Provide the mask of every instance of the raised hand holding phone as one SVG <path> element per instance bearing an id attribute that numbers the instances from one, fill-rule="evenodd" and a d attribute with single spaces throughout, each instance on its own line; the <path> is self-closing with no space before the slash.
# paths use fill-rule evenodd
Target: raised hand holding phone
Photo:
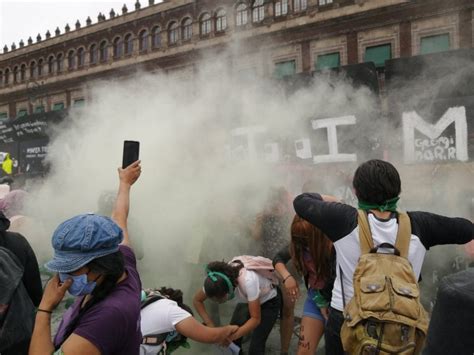
<path id="1" fill-rule="evenodd" d="M 140 142 L 136 141 L 125 140 L 124 143 L 123 150 L 122 169 L 124 169 L 139 159 L 139 154 Z"/>

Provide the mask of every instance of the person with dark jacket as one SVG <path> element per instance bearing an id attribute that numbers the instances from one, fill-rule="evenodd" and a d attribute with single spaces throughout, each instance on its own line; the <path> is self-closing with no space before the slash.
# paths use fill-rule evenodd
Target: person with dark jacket
<path id="1" fill-rule="evenodd" d="M 304 193 L 294 199 L 294 207 L 297 214 L 318 228 L 331 239 L 336 250 L 337 274 L 333 289 L 328 321 L 325 330 L 325 339 L 326 353 L 332 355 L 343 354 L 340 332 L 344 319 L 343 315 L 344 303 L 348 303 L 354 294 L 353 283 L 353 275 L 360 256 L 358 213 L 356 208 L 340 203 L 334 202 L 332 197 L 315 193 Z M 369 225 L 375 247 L 385 242 L 394 245 L 398 230 L 398 219 L 397 204 L 401 190 L 401 182 L 399 174 L 395 167 L 388 162 L 380 160 L 370 160 L 360 165 L 354 174 L 353 185 L 358 200 L 359 208 L 367 212 Z M 411 234 L 408 257 L 418 280 L 426 252 L 433 246 L 449 244 L 464 244 L 469 242 L 473 239 L 474 231 L 473 224 L 469 220 L 461 218 L 451 218 L 427 212 L 408 212 L 411 226 Z"/>
<path id="2" fill-rule="evenodd" d="M 22 282 L 34 306 L 37 307 L 40 303 L 42 296 L 42 286 L 38 263 L 34 252 L 27 240 L 23 235 L 7 231 L 10 226 L 10 222 L 1 211 L 0 214 L 0 247 L 3 247 L 10 251 L 17 258 L 24 270 L 22 280 Z M 30 338 L 7 349 L 2 351 L 2 355 L 22 355 L 28 353 Z"/>
<path id="3" fill-rule="evenodd" d="M 331 294 L 335 278 L 335 252 L 331 241 L 318 229 L 303 219 L 296 215 L 293 220 L 291 227 L 291 243 L 277 253 L 273 260 L 274 268 L 280 275 L 283 281 L 284 292 L 295 302 L 299 295 L 298 283 L 285 266 L 291 259 L 298 272 L 304 277 L 307 290 L 307 295 L 304 305 L 298 344 L 297 355 L 314 355 L 324 331 L 325 324 L 328 317 L 328 308 L 331 298 Z"/>

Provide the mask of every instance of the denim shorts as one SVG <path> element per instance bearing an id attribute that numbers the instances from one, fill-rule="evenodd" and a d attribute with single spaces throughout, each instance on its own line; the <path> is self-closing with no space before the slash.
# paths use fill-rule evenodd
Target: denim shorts
<path id="1" fill-rule="evenodd" d="M 318 307 L 313 299 L 315 297 L 316 291 L 310 288 L 307 293 L 307 297 L 304 304 L 303 311 L 303 317 L 309 317 L 315 319 L 321 320 L 325 324 L 325 320 L 321 312 L 319 307 Z"/>

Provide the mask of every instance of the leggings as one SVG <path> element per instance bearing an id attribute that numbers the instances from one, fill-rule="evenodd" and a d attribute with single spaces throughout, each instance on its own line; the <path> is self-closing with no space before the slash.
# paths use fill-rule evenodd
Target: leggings
<path id="1" fill-rule="evenodd" d="M 264 355 L 266 342 L 269 335 L 279 315 L 281 304 L 281 294 L 279 288 L 276 296 L 261 305 L 261 322 L 252 332 L 249 350 L 249 355 Z M 240 326 L 244 324 L 250 317 L 247 303 L 239 303 L 234 311 L 230 324 Z M 242 337 L 233 342 L 241 348 L 242 342 Z"/>

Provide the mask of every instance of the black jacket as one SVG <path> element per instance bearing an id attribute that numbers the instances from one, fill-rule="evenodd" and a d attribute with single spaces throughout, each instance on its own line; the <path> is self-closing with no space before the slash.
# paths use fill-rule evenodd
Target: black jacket
<path id="1" fill-rule="evenodd" d="M 18 233 L 8 232 L 7 230 L 10 225 L 10 221 L 6 218 L 2 212 L 0 212 L 0 245 L 11 251 L 20 261 L 24 268 L 24 274 L 22 280 L 25 287 L 35 307 L 39 306 L 42 296 L 42 286 L 38 263 L 33 250 L 25 237 Z"/>

